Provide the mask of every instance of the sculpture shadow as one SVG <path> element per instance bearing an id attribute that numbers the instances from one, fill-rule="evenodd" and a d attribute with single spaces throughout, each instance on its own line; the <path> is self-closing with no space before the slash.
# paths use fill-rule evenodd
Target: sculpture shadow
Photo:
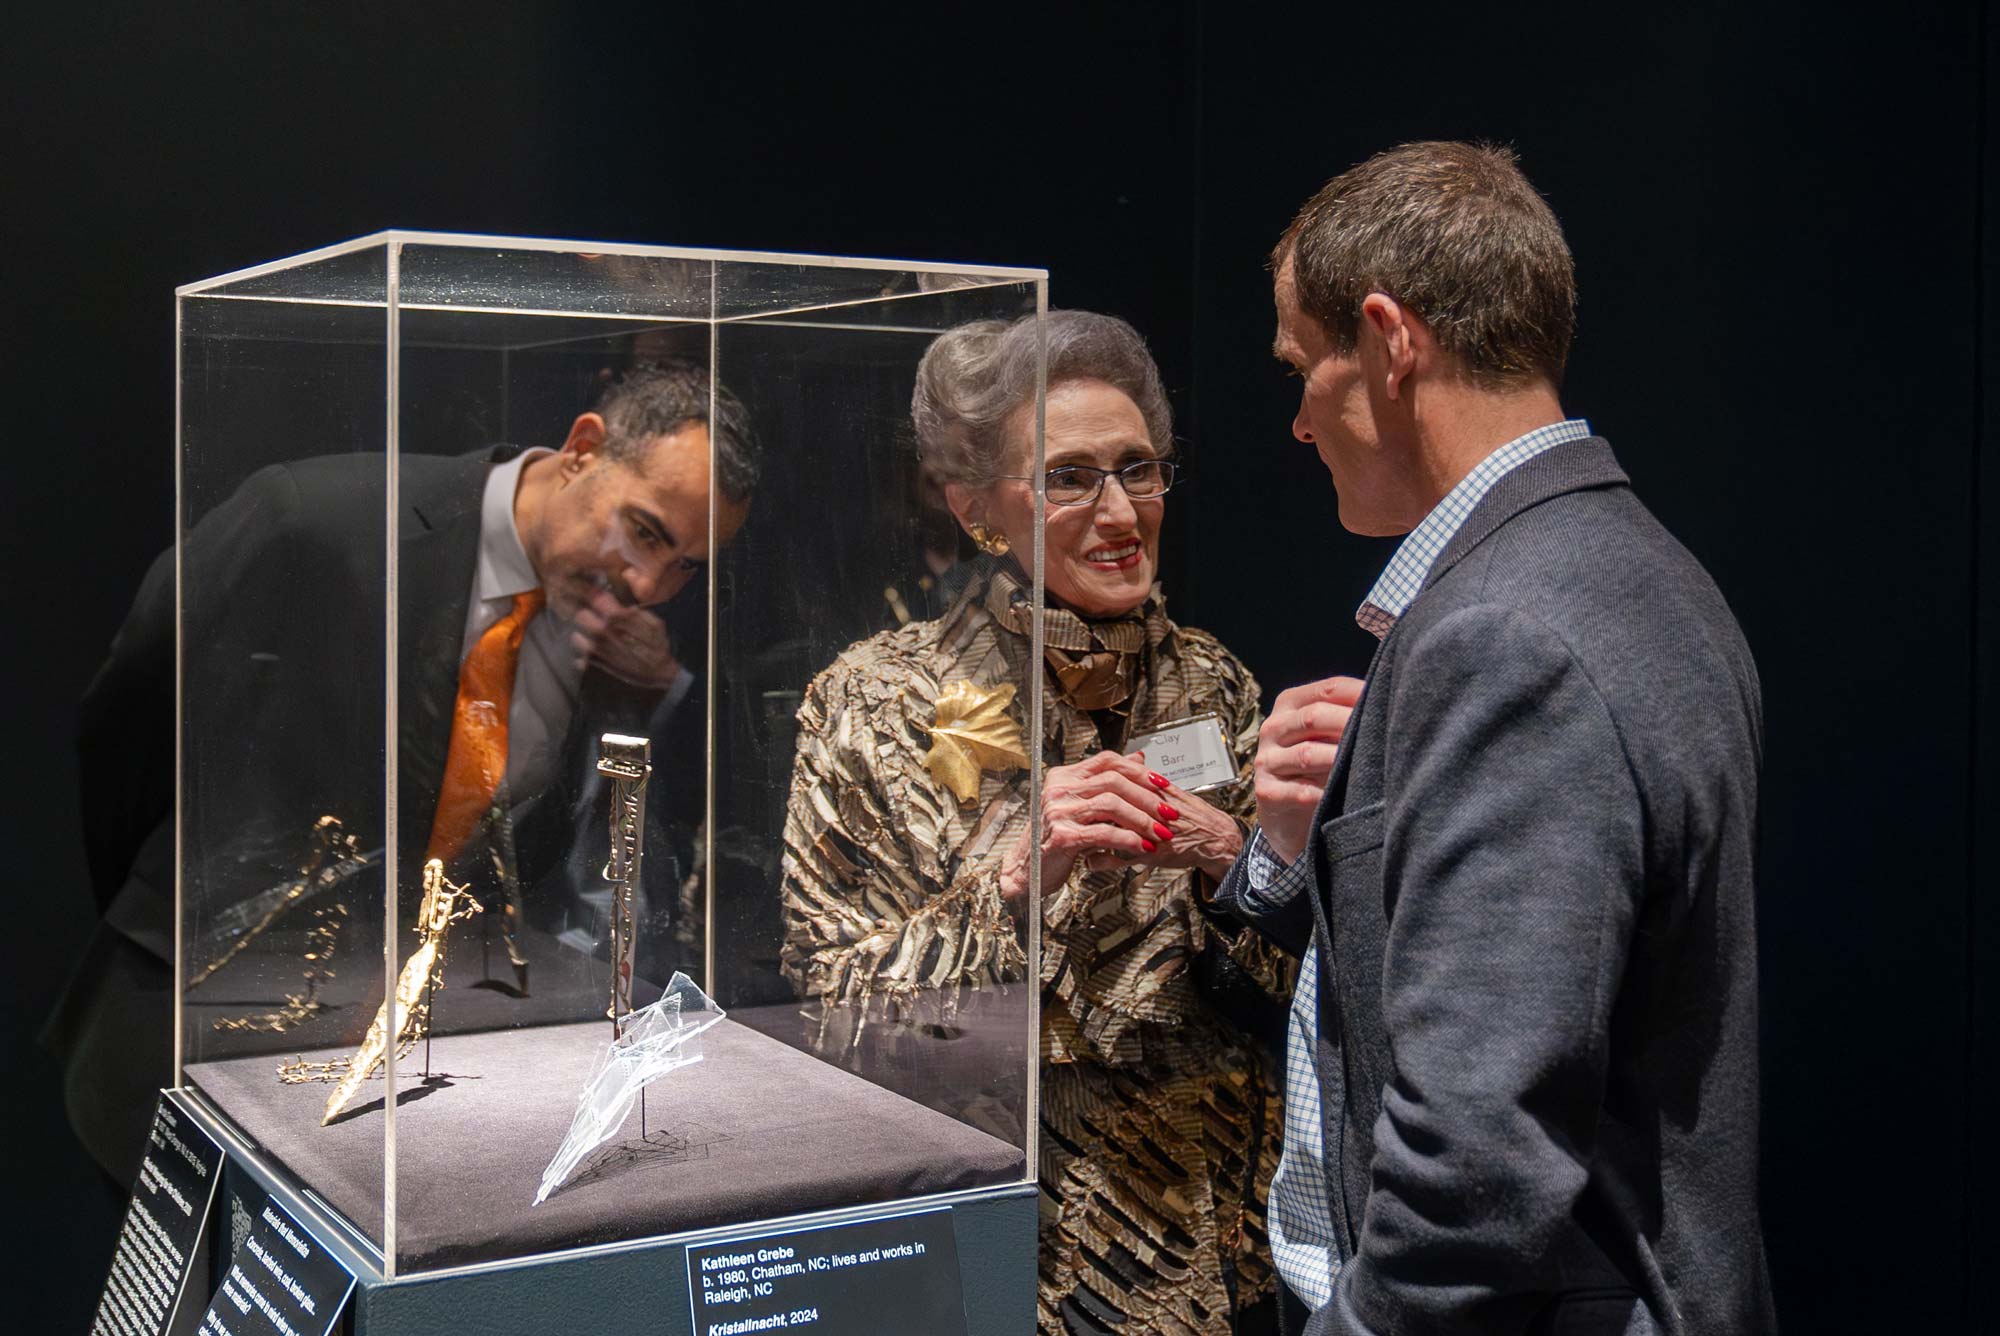
<path id="1" fill-rule="evenodd" d="M 551 1198 L 587 1184 L 619 1178 L 631 1173 L 661 1169 L 677 1164 L 704 1161 L 710 1158 L 711 1147 L 733 1139 L 729 1136 L 697 1122 L 670 1129 L 654 1129 L 641 1135 L 637 1133 L 600 1147 L 589 1156 Z"/>
<path id="2" fill-rule="evenodd" d="M 439 1072 L 418 1080 L 419 1084 L 397 1093 L 397 1108 L 401 1109 L 440 1090 L 452 1087 L 457 1081 L 480 1079 L 476 1077 L 462 1076 Z M 327 1126 L 338 1126 L 367 1114 L 385 1111 L 386 1096 L 364 1104 L 349 1107 L 336 1116 Z"/>

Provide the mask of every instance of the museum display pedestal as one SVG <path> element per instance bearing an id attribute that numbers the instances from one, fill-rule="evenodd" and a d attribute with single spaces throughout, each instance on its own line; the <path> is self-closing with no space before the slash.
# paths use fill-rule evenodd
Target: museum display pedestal
<path id="1" fill-rule="evenodd" d="M 172 858 L 173 1103 L 215 1140 L 228 1161 L 210 1240 L 237 1292 L 211 1330 L 243 1336 L 290 1288 L 265 1247 L 291 1248 L 285 1213 L 354 1274 L 353 1332 L 747 1331 L 1021 1333 L 1035 1322 L 1038 907 L 1032 889 L 1015 928 L 997 902 L 958 926 L 952 906 L 928 915 L 916 874 L 978 820 L 892 789 L 855 813 L 909 831 L 904 857 L 865 857 L 875 877 L 844 910 L 849 935 L 803 962 L 789 825 L 801 701 L 846 648 L 911 621 L 909 591 L 973 555 L 907 439 L 919 367 L 938 334 L 975 322 L 1040 325 L 1048 275 L 1038 269 L 391 231 L 185 285 L 176 292 L 176 553 L 150 592 L 147 671 L 174 685 Z M 1039 649 L 994 661 L 974 685 L 1003 701 L 1021 760 L 1041 754 Z M 872 958 L 899 918 L 915 922 L 903 981 L 872 996 L 859 971 L 827 1015 L 820 993 L 837 957 Z M 1038 387 L 1021 469 L 1038 504 L 1044 463 Z M 737 1264 L 736 1239 L 797 1258 Z M 1017 557 L 1039 570 L 1040 529 Z M 953 973 L 961 950 L 992 968 Z"/>
<path id="2" fill-rule="evenodd" d="M 609 1035 L 608 1022 L 439 1037 L 432 1042 L 428 1080 L 414 1054 L 399 1076 L 398 1238 L 403 1268 L 417 1271 L 853 1206 L 861 1201 L 899 1201 L 1023 1177 L 1020 1149 L 730 1020 L 702 1036 L 703 1061 L 669 1074 L 649 1088 L 644 1134 L 638 1113 L 542 1205 L 530 1206 L 539 1177 L 566 1131 L 595 1052 Z M 186 1081 L 229 1112 L 240 1134 L 370 1237 L 381 1230 L 383 1081 L 371 1080 L 330 1126 L 319 1125 L 326 1085 L 277 1083 L 268 1057 L 189 1066 Z"/>
<path id="3" fill-rule="evenodd" d="M 303 1188 L 264 1151 L 251 1145 L 196 1091 L 177 1091 L 166 1097 L 224 1149 L 227 1159 L 216 1225 L 220 1256 L 229 1254 L 231 1220 L 256 1218 L 266 1200 L 277 1202 L 355 1276 L 357 1285 L 338 1330 L 360 1336 L 540 1336 L 555 1331 L 641 1331 L 657 1336 L 696 1336 L 711 1325 L 690 1303 L 689 1248 L 743 1236 L 742 1227 L 664 1229 L 648 1238 L 639 1215 L 725 1218 L 735 1202 L 768 1192 L 802 1205 L 754 1226 L 756 1236 L 898 1219 L 916 1211 L 948 1211 L 968 1336 L 1016 1336 L 1034 1326 L 1035 1188 L 1027 1184 L 941 1193 L 919 1202 L 840 1209 L 804 1207 L 806 1201 L 832 1202 L 855 1180 L 853 1164 L 811 1164 L 808 1148 L 784 1146 L 785 1099 L 760 1112 L 701 1109 L 701 1114 L 744 1133 L 739 1139 L 680 1154 L 656 1131 L 649 1150 L 637 1135 L 636 1115 L 623 1142 L 609 1146 L 540 1210 L 560 1209 L 525 1232 L 513 1197 L 489 1218 L 510 1223 L 506 1239 L 564 1238 L 561 1249 L 461 1265 L 433 1260 L 430 1269 L 400 1279 L 384 1278 L 375 1249 L 317 1189 Z M 904 1174 L 915 1192 L 930 1192 L 943 1165 L 924 1163 L 926 1152 L 983 1136 L 913 1105 L 873 1138 L 872 1173 Z M 506 1128 L 469 1128 L 459 1157 L 468 1192 L 491 1191 L 503 1174 L 477 1168 L 491 1135 Z M 757 1063 L 783 1047 L 741 1027 L 718 1038 L 711 1061 Z M 590 1204 L 621 1193 L 651 1208 L 625 1207 L 613 1229 L 623 1241 L 593 1246 L 569 1242 L 606 1230 L 588 1223 Z M 892 1332 L 899 1300 L 894 1277 L 883 1277 L 866 1331 Z M 673 1177 L 704 1151 L 716 1154 L 694 1188 Z M 478 1251 L 477 1244 L 440 1237 L 426 1243 L 441 1257 Z M 531 1185 L 541 1166 L 523 1154 L 514 1186 Z M 850 1112 L 866 1117 L 865 1097 L 850 1089 Z M 846 1331 L 829 1312 L 821 1330 Z M 987 1155 L 1007 1149 L 988 1137 Z"/>

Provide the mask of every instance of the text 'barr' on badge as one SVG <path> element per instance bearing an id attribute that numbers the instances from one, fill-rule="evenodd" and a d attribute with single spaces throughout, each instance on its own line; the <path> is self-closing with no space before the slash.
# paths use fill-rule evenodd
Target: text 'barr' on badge
<path id="1" fill-rule="evenodd" d="M 1129 739 L 1127 751 L 1144 751 L 1147 766 L 1188 792 L 1198 792 L 1234 781 L 1238 776 L 1237 768 L 1229 752 L 1219 715 L 1208 713 L 1169 723 Z"/>

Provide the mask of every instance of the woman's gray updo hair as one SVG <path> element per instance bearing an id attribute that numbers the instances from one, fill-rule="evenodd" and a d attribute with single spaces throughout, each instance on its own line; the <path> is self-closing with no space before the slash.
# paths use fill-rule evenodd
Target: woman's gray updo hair
<path id="1" fill-rule="evenodd" d="M 1033 404 L 1035 389 L 1036 328 L 1033 316 L 1010 321 L 980 320 L 949 329 L 934 340 L 921 361 L 912 402 L 912 417 L 922 464 L 935 481 L 982 488 L 1008 471 L 1007 424 L 1020 407 Z M 1088 311 L 1063 309 L 1046 312 L 1047 384 L 1051 390 L 1068 381 L 1099 379 L 1124 392 L 1139 407 L 1155 452 L 1163 458 L 1171 454 L 1171 414 L 1157 367 L 1137 330 L 1120 318 Z"/>

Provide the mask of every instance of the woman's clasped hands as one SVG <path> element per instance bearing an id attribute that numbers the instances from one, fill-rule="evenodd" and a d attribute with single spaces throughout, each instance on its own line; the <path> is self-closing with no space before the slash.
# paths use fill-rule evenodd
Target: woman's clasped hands
<path id="1" fill-rule="evenodd" d="M 1143 751 L 1125 754 L 1105 749 L 1073 765 L 1049 769 L 1042 787 L 1039 851 L 1044 894 L 1050 894 L 1068 878 L 1078 862 L 1095 872 L 1133 865 L 1198 869 L 1219 881 L 1242 850 L 1241 828 L 1233 818 L 1146 767 Z M 1030 830 L 1004 859 L 1001 875 L 1003 896 L 1016 911 L 1027 895 L 1030 847 L 1035 835 Z"/>

